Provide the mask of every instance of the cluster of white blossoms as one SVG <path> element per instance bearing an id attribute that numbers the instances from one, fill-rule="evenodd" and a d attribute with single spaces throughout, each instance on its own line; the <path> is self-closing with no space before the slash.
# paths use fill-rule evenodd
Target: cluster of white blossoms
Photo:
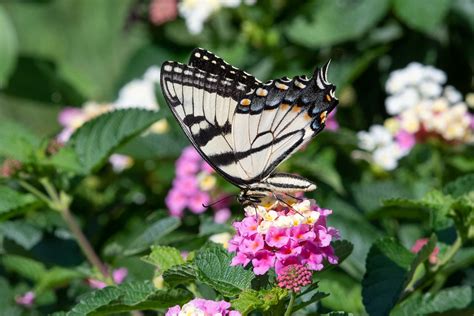
<path id="1" fill-rule="evenodd" d="M 311 200 L 304 200 L 302 201 L 291 205 L 292 209 L 288 212 L 279 212 L 274 210 L 276 205 L 278 202 L 263 206 L 262 205 L 248 206 L 245 209 L 246 216 L 252 216 L 261 219 L 258 223 L 257 232 L 261 234 L 266 234 L 271 227 L 284 228 L 289 228 L 301 225 L 302 224 L 314 225 L 318 220 L 321 213 L 311 208 Z"/>
<path id="2" fill-rule="evenodd" d="M 256 3 L 256 0 L 243 0 L 245 1 L 237 0 L 182 0 L 178 5 L 178 9 L 180 16 L 184 18 L 188 29 L 190 33 L 194 34 L 198 34 L 202 31 L 204 23 L 210 16 L 221 9 L 226 7 L 233 8 L 238 7 L 242 2 L 248 5 L 252 5 Z"/>
<path id="3" fill-rule="evenodd" d="M 474 142 L 474 116 L 470 113 L 461 93 L 451 86 L 445 86 L 446 80 L 446 74 L 442 71 L 431 66 L 426 66 L 415 62 L 409 64 L 406 68 L 392 72 L 386 83 L 386 90 L 389 95 L 385 103 L 387 113 L 393 116 L 385 121 L 383 125 L 373 125 L 368 132 L 362 131 L 358 133 L 359 147 L 370 153 L 369 161 L 386 170 L 392 170 L 397 167 L 399 159 L 408 154 L 415 144 L 424 141 L 428 138 L 434 137 L 453 144 L 470 143 Z"/>

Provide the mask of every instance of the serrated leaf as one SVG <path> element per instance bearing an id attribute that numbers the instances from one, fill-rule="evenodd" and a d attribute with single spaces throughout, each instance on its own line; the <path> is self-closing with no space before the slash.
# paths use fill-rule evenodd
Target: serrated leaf
<path id="1" fill-rule="evenodd" d="M 181 222 L 178 218 L 174 217 L 168 217 L 159 220 L 147 227 L 145 231 L 131 242 L 128 246 L 124 253 L 126 255 L 133 255 L 138 253 L 146 249 L 151 245 L 158 242 L 161 238 L 178 228 Z"/>
<path id="2" fill-rule="evenodd" d="M 15 30 L 4 8 L 0 7 L 0 88 L 4 87 L 6 83 L 9 76 L 13 70 L 16 63 L 18 51 L 18 42 Z"/>
<path id="3" fill-rule="evenodd" d="M 29 161 L 34 155 L 35 150 L 37 149 L 40 143 L 40 139 L 31 132 L 22 126 L 14 122 L 2 120 L 0 127 L 0 156 L 16 159 L 25 162 Z"/>
<path id="4" fill-rule="evenodd" d="M 47 271 L 45 267 L 42 263 L 35 260 L 29 258 L 16 255 L 2 255 L 2 263 L 7 270 L 12 271 L 26 278 L 31 280 L 36 281 L 40 280 L 41 278 Z"/>
<path id="5" fill-rule="evenodd" d="M 368 254 L 366 262 L 366 272 L 362 281 L 362 292 L 364 305 L 369 315 L 387 315 L 391 309 L 396 303 L 405 285 L 405 281 L 410 265 L 414 258 L 413 254 L 392 239 L 388 238 L 384 238 L 378 240 L 371 248 Z"/>
<path id="6" fill-rule="evenodd" d="M 254 274 L 240 266 L 230 266 L 232 255 L 220 246 L 215 245 L 211 245 L 199 251 L 196 256 L 195 260 L 195 264 L 197 268 L 197 275 L 199 280 L 215 289 L 225 296 L 233 296 L 238 294 L 242 291 L 250 288 L 252 279 L 254 278 Z"/>
<path id="7" fill-rule="evenodd" d="M 96 170 L 102 166 L 106 159 L 112 152 L 135 136 L 139 134 L 156 121 L 163 117 L 159 112 L 137 109 L 125 109 L 123 110 L 117 110 L 106 113 L 86 123 L 77 130 L 73 135 L 71 139 L 72 145 L 84 172 L 87 173 Z"/>
<path id="8" fill-rule="evenodd" d="M 101 307 L 107 305 L 113 301 L 118 299 L 122 295 L 122 291 L 116 287 L 110 286 L 103 289 L 94 291 L 90 293 L 83 296 L 77 305 L 72 308 L 67 314 L 69 316 L 81 316 L 88 315 L 96 310 Z"/>
<path id="9" fill-rule="evenodd" d="M 474 191 L 474 174 L 469 174 L 458 178 L 454 181 L 449 183 L 445 186 L 443 190 L 445 194 L 448 194 L 456 198 Z"/>
<path id="10" fill-rule="evenodd" d="M 192 293 L 184 289 L 172 289 L 170 290 L 158 290 L 148 296 L 144 300 L 131 305 L 123 304 L 121 298 L 116 302 L 103 306 L 94 311 L 89 315 L 113 315 L 130 311 L 145 310 L 162 310 L 177 305 L 182 305 L 190 301 L 193 297 Z"/>
<path id="11" fill-rule="evenodd" d="M 244 316 L 254 310 L 258 310 L 264 312 L 270 310 L 274 306 L 278 305 L 281 301 L 287 297 L 287 291 L 278 287 L 273 288 L 268 290 L 263 290 L 257 291 L 252 289 L 248 289 L 241 292 L 238 297 L 231 302 L 232 308 L 237 310 L 241 312 Z"/>
<path id="12" fill-rule="evenodd" d="M 156 266 L 160 271 L 162 273 L 166 271 L 170 268 L 174 266 L 184 264 L 185 262 L 181 255 L 180 251 L 174 247 L 164 246 L 152 246 L 150 254 L 142 258 L 145 261 Z"/>
<path id="13" fill-rule="evenodd" d="M 431 0 L 429 3 L 421 1 L 403 0 L 394 0 L 393 4 L 396 15 L 409 26 L 414 29 L 423 32 L 432 32 L 441 22 L 449 10 L 450 0 Z"/>
<path id="14" fill-rule="evenodd" d="M 359 38 L 373 27 L 385 14 L 389 8 L 390 1 L 386 0 L 363 0 L 355 2 L 350 0 L 337 1 L 327 0 L 315 1 L 308 5 L 307 12 L 314 12 L 309 22 L 302 16 L 298 16 L 287 28 L 287 34 L 290 39 L 295 42 L 306 47 L 315 48 L 331 45 L 345 41 Z M 372 12 L 368 16 L 367 12 Z"/>
<path id="15" fill-rule="evenodd" d="M 5 237 L 14 241 L 19 245 L 23 247 L 28 250 L 30 249 L 40 241 L 42 237 L 42 233 L 39 229 L 32 225 L 23 221 L 7 221 L 0 224 L 0 235 L 4 235 Z"/>
<path id="16" fill-rule="evenodd" d="M 248 289 L 240 293 L 237 299 L 232 300 L 231 304 L 233 309 L 238 310 L 241 314 L 245 316 L 246 315 L 250 312 L 257 309 L 261 306 L 262 303 L 260 298 L 258 294 L 258 291 L 250 289 Z"/>
<path id="17" fill-rule="evenodd" d="M 163 274 L 163 278 L 166 283 L 173 287 L 179 284 L 186 284 L 195 281 L 197 276 L 196 273 L 196 266 L 192 263 L 185 263 L 185 264 L 174 266 L 166 270 Z"/>
<path id="18" fill-rule="evenodd" d="M 20 193 L 8 187 L 0 185 L 0 218 L 6 218 L 14 214 L 14 211 L 21 208 L 31 204 L 36 201 L 36 198 L 30 194 Z"/>
<path id="19" fill-rule="evenodd" d="M 100 290 L 95 291 L 85 295 L 81 300 L 67 315 L 97 315 L 118 314 L 124 312 L 136 310 L 154 310 L 167 308 L 171 306 L 184 303 L 192 299 L 192 293 L 184 289 L 157 290 L 149 280 L 144 281 L 137 281 L 124 283 L 118 286 L 110 286 Z"/>

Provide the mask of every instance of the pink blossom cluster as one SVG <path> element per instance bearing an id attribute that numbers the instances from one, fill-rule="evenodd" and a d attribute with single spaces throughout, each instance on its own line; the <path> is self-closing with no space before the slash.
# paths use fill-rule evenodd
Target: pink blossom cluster
<path id="1" fill-rule="evenodd" d="M 19 305 L 21 305 L 27 307 L 32 307 L 35 301 L 36 297 L 35 293 L 33 291 L 29 291 L 24 294 L 15 298 L 16 303 Z"/>
<path id="2" fill-rule="evenodd" d="M 113 280 L 115 284 L 121 284 L 126 278 L 128 274 L 128 269 L 122 267 L 117 269 L 113 270 L 112 275 L 112 280 Z M 99 280 L 90 278 L 91 279 L 87 279 L 87 282 L 91 288 L 95 288 L 100 289 L 104 288 L 108 285 L 103 281 Z"/>
<path id="3" fill-rule="evenodd" d="M 176 19 L 178 12 L 178 5 L 177 0 L 154 0 L 150 3 L 149 12 L 149 17 L 151 22 L 155 25 L 161 25 L 169 21 L 172 21 Z"/>
<path id="4" fill-rule="evenodd" d="M 165 201 L 171 216 L 182 217 L 186 208 L 196 214 L 202 214 L 206 209 L 205 204 L 209 204 L 211 200 L 211 196 L 218 201 L 218 193 L 216 189 L 216 178 L 213 174 L 214 170 L 208 163 L 204 161 L 197 151 L 192 146 L 188 146 L 183 151 L 181 155 L 176 162 L 176 175 L 171 190 L 169 191 Z M 213 206 L 215 212 L 214 219 L 217 223 L 224 223 L 230 216 L 230 211 L 227 204 L 219 203 Z"/>
<path id="5" fill-rule="evenodd" d="M 231 304 L 225 301 L 214 301 L 197 298 L 180 307 L 179 305 L 169 308 L 165 315 L 166 316 L 185 316 L 190 315 L 213 316 L 217 315 L 226 316 L 241 316 L 241 312 L 230 310 Z"/>
<path id="6" fill-rule="evenodd" d="M 237 254 L 232 261 L 232 265 L 238 265 L 247 266 L 251 261 L 255 275 L 263 275 L 271 268 L 275 268 L 278 275 L 284 272 L 284 267 L 295 264 L 304 265 L 310 270 L 320 270 L 324 267 L 325 261 L 336 265 L 338 261 L 330 242 L 339 237 L 336 228 L 326 226 L 326 217 L 331 214 L 331 210 L 320 208 L 314 200 L 305 199 L 300 202 L 291 204 L 291 208 L 280 203 L 276 203 L 267 207 L 261 205 L 245 207 L 246 216 L 242 221 L 234 222 L 233 226 L 236 230 L 236 234 L 229 243 L 228 250 Z"/>
<path id="7" fill-rule="evenodd" d="M 429 241 L 429 239 L 427 238 L 422 238 L 417 240 L 413 246 L 412 245 L 411 252 L 415 253 L 418 253 Z M 436 264 L 438 261 L 438 257 L 440 249 L 437 245 L 433 250 L 429 257 L 429 262 L 432 264 Z"/>
<path id="8" fill-rule="evenodd" d="M 294 291 L 295 292 L 299 292 L 302 287 L 309 285 L 312 281 L 312 274 L 310 270 L 305 266 L 298 264 L 292 264 L 282 268 L 277 278 L 278 284 L 279 287 Z"/>

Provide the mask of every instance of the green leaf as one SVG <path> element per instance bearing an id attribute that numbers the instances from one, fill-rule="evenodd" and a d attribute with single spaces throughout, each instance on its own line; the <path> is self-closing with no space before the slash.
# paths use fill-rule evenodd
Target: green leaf
<path id="1" fill-rule="evenodd" d="M 238 310 L 242 315 L 246 315 L 250 312 L 259 308 L 262 304 L 261 299 L 258 294 L 259 294 L 257 290 L 247 289 L 240 293 L 237 299 L 232 300 L 231 304 L 233 309 Z"/>
<path id="2" fill-rule="evenodd" d="M 66 146 L 62 148 L 55 154 L 48 159 L 43 162 L 45 164 L 53 167 L 58 170 L 76 173 L 80 173 L 82 167 L 79 161 L 74 149 Z"/>
<path id="3" fill-rule="evenodd" d="M 330 294 L 318 291 L 309 298 L 309 300 L 301 302 L 300 304 L 295 305 L 292 311 L 294 312 L 306 307 L 327 297 L 331 295 Z"/>
<path id="4" fill-rule="evenodd" d="M 337 240 L 332 243 L 333 249 L 334 247 L 335 254 L 338 258 L 338 264 L 341 264 L 345 259 L 349 257 L 352 252 L 354 248 L 354 245 L 350 242 L 346 240 Z"/>
<path id="5" fill-rule="evenodd" d="M 364 263 L 371 245 L 377 238 L 381 236 L 381 233 L 376 229 L 350 204 L 338 198 L 332 197 L 325 203 L 324 207 L 334 210 L 333 214 L 328 217 L 328 225 L 336 227 L 344 238 L 351 241 L 355 246 L 352 253 L 340 266 L 355 278 L 361 279 L 365 271 Z"/>
<path id="6" fill-rule="evenodd" d="M 301 156 L 296 160 L 293 163 L 300 168 L 310 173 L 315 177 L 326 183 L 333 188 L 339 193 L 344 193 L 344 188 L 342 184 L 342 180 L 338 172 L 335 167 L 336 152 L 331 149 L 326 149 L 320 151 L 316 157 Z"/>
<path id="7" fill-rule="evenodd" d="M 317 48 L 332 45 L 346 41 L 359 38 L 372 28 L 385 15 L 389 8 L 390 1 L 386 0 L 362 0 L 358 1 L 344 0 L 340 1 L 324 0 L 319 1 L 314 1 L 307 7 L 307 12 L 313 12 L 312 18 L 308 21 L 302 16 L 298 16 L 287 28 L 286 33 L 291 40 L 298 44 L 311 48 Z"/>
<path id="8" fill-rule="evenodd" d="M 85 1 L 73 2 L 57 0 L 39 2 L 21 1 L 9 1 L 4 5 L 14 24 L 18 35 L 20 52 L 24 55 L 34 57 L 38 59 L 49 59 L 56 63 L 59 75 L 54 78 L 60 77 L 65 79 L 89 100 L 102 100 L 112 98 L 117 78 L 121 75 L 127 61 L 133 52 L 145 42 L 143 31 L 138 24 L 131 25 L 127 24 L 127 18 L 130 13 L 132 1 L 128 0 L 123 1 L 107 0 L 97 3 Z M 56 16 L 52 20 L 51 15 Z"/>
<path id="9" fill-rule="evenodd" d="M 225 296 L 233 296 L 238 294 L 242 291 L 250 288 L 252 279 L 255 277 L 252 271 L 246 270 L 240 266 L 230 266 L 232 255 L 220 246 L 216 245 L 211 245 L 198 252 L 195 259 L 195 263 L 197 268 L 197 273 L 199 280 L 215 289 Z"/>
<path id="10" fill-rule="evenodd" d="M 2 120 L 0 127 L 0 156 L 4 156 L 10 158 L 19 160 L 23 162 L 27 162 L 31 160 L 34 155 L 35 150 L 39 147 L 40 142 L 39 138 L 22 126 L 13 122 Z"/>
<path id="11" fill-rule="evenodd" d="M 361 290 L 362 288 L 359 282 L 356 281 L 347 275 L 336 271 L 328 271 L 320 274 L 315 274 L 314 278 L 318 280 L 319 290 L 330 294 L 329 296 L 322 299 L 321 304 L 325 307 L 334 310 L 347 310 L 361 314 L 364 310 L 362 302 Z"/>
<path id="12" fill-rule="evenodd" d="M 42 233 L 39 229 L 32 225 L 23 221 L 9 221 L 0 223 L 0 234 L 14 241 L 19 245 L 23 246 L 25 249 L 29 250 L 40 241 L 42 237 Z"/>
<path id="13" fill-rule="evenodd" d="M 195 281 L 197 277 L 196 272 L 196 266 L 192 263 L 185 263 L 185 264 L 174 266 L 166 270 L 163 274 L 163 278 L 166 283 L 173 287 L 179 284 L 186 284 Z"/>
<path id="14" fill-rule="evenodd" d="M 430 238 L 429 240 L 416 255 L 414 260 L 412 262 L 408 273 L 406 277 L 405 286 L 409 283 L 415 274 L 415 272 L 419 265 L 426 261 L 428 259 L 435 248 L 437 241 L 437 237 L 433 234 Z"/>
<path id="15" fill-rule="evenodd" d="M 407 186 L 397 182 L 393 181 L 373 181 L 375 182 L 361 183 L 353 186 L 352 190 L 353 190 L 354 197 L 357 203 L 363 211 L 369 213 L 373 211 L 382 206 L 382 201 L 387 199 L 400 198 L 411 198 L 412 194 L 410 190 Z"/>
<path id="16" fill-rule="evenodd" d="M 88 315 L 99 308 L 107 305 L 113 301 L 118 299 L 123 293 L 119 288 L 110 286 L 103 289 L 94 291 L 82 297 L 80 301 L 77 305 L 73 307 L 71 311 L 66 314 L 69 316 L 81 316 Z"/>
<path id="17" fill-rule="evenodd" d="M 140 252 L 146 249 L 151 245 L 158 242 L 162 237 L 168 234 L 178 228 L 180 224 L 180 220 L 175 217 L 168 217 L 159 220 L 147 227 L 145 231 L 131 242 L 123 254 L 128 255 L 132 255 Z"/>
<path id="18" fill-rule="evenodd" d="M 469 306 L 472 302 L 472 286 L 459 286 L 457 287 L 452 287 L 443 289 L 436 293 L 427 293 L 422 296 L 413 296 L 402 303 L 393 311 L 392 316 L 398 316 L 425 315 L 430 315 L 436 313 L 441 313 L 453 310 L 460 310 Z"/>
<path id="19" fill-rule="evenodd" d="M 6 83 L 9 77 L 15 66 L 17 58 L 18 50 L 18 43 L 15 30 L 4 8 L 0 7 L 0 88 L 2 88 Z"/>
<path id="20" fill-rule="evenodd" d="M 32 203 L 36 201 L 36 198 L 30 194 L 25 194 L 17 192 L 10 188 L 5 186 L 0 186 L 0 219 L 9 217 L 15 214 L 15 211 Z"/>
<path id="21" fill-rule="evenodd" d="M 46 268 L 42 263 L 32 259 L 25 257 L 14 255 L 3 255 L 2 260 L 3 265 L 7 270 L 15 272 L 23 277 L 35 281 L 39 281 L 46 272 Z"/>
<path id="22" fill-rule="evenodd" d="M 239 311 L 243 314 L 241 315 L 246 315 L 254 310 L 266 311 L 270 310 L 272 306 L 278 305 L 281 301 L 287 297 L 287 291 L 278 287 L 273 288 L 268 290 L 264 290 L 258 291 L 252 289 L 248 289 L 241 292 L 237 298 L 231 301 L 232 308 Z"/>
<path id="23" fill-rule="evenodd" d="M 178 304 L 182 304 L 192 299 L 192 293 L 183 289 L 161 290 L 157 290 L 149 280 L 144 281 L 129 282 L 116 286 L 110 286 L 100 290 L 95 291 L 85 295 L 81 300 L 67 315 L 97 315 L 118 314 L 124 312 L 136 310 L 154 310 L 167 308 Z"/>
<path id="24" fill-rule="evenodd" d="M 399 299 L 400 294 L 404 289 L 406 276 L 410 266 L 414 258 L 413 254 L 392 239 L 388 238 L 384 238 L 378 240 L 371 248 L 368 254 L 366 264 L 366 272 L 362 281 L 362 293 L 364 306 L 369 315 L 388 315 L 389 312 Z"/>
<path id="25" fill-rule="evenodd" d="M 106 113 L 82 125 L 73 135 L 71 139 L 72 145 L 80 163 L 85 173 L 96 170 L 102 166 L 106 159 L 112 152 L 125 143 L 142 132 L 153 123 L 163 116 L 158 112 L 139 109 L 125 109 L 123 110 L 117 110 Z"/>
<path id="26" fill-rule="evenodd" d="M 142 258 L 145 261 L 156 266 L 160 271 L 162 273 L 174 266 L 180 265 L 185 263 L 185 260 L 183 259 L 179 250 L 173 247 L 165 246 L 152 246 L 150 254 Z"/>
<path id="27" fill-rule="evenodd" d="M 474 174 L 468 174 L 458 178 L 454 181 L 449 183 L 444 187 L 443 192 L 452 196 L 456 198 L 469 193 L 474 192 Z"/>
<path id="28" fill-rule="evenodd" d="M 41 275 L 36 286 L 35 292 L 40 293 L 47 290 L 66 285 L 71 281 L 75 279 L 81 279 L 85 277 L 84 274 L 75 270 L 59 267 L 54 267 Z"/>
<path id="29" fill-rule="evenodd" d="M 450 0 L 432 0 L 428 2 L 407 0 L 394 0 L 394 11 L 397 16 L 410 27 L 421 32 L 430 33 L 434 31 L 435 27 L 439 25 L 446 15 L 449 9 L 450 4 Z"/>

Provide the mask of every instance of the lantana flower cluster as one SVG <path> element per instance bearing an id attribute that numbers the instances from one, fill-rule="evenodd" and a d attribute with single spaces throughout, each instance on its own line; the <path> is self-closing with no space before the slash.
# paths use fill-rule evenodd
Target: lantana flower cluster
<path id="1" fill-rule="evenodd" d="M 182 217 L 186 209 L 190 210 L 192 213 L 199 214 L 203 213 L 206 209 L 205 205 L 210 203 L 211 199 L 219 200 L 219 193 L 216 186 L 217 179 L 214 174 L 214 170 L 199 154 L 192 146 L 188 146 L 183 151 L 181 155 L 176 162 L 176 175 L 171 190 L 169 191 L 165 201 L 171 216 Z M 230 210 L 225 202 L 221 202 L 213 205 L 215 222 L 220 223 L 224 223 L 231 215 Z"/>
<path id="2" fill-rule="evenodd" d="M 386 100 L 385 106 L 388 114 L 393 115 L 385 121 L 383 125 L 373 125 L 368 132 L 362 131 L 358 133 L 359 147 L 372 155 L 368 159 L 375 164 L 386 170 L 394 170 L 398 164 L 398 160 L 407 155 L 415 144 L 423 142 L 427 139 L 434 137 L 451 144 L 472 143 L 474 139 L 474 116 L 470 113 L 462 95 L 454 87 L 445 85 L 447 78 L 444 72 L 431 66 L 425 66 L 415 62 L 409 64 L 406 68 L 392 72 L 386 83 L 386 90 L 389 95 Z"/>
<path id="3" fill-rule="evenodd" d="M 107 112 L 117 109 L 130 108 L 141 108 L 151 110 L 157 110 L 159 109 L 155 94 L 155 85 L 159 82 L 160 74 L 159 68 L 155 66 L 151 66 L 145 73 L 143 78 L 135 79 L 128 83 L 119 91 L 118 97 L 113 103 L 99 103 L 91 101 L 85 103 L 82 108 L 66 107 L 59 113 L 58 120 L 63 129 L 57 137 L 57 141 L 61 144 L 65 144 L 76 130 L 88 121 Z M 134 164 L 132 158 L 124 155 L 114 154 L 110 156 L 109 160 L 115 172 L 120 172 Z M 157 122 L 152 126 L 150 130 L 156 132 L 162 132 L 166 130 L 166 125 L 162 122 Z"/>
<path id="4" fill-rule="evenodd" d="M 222 8 L 235 8 L 244 3 L 247 5 L 252 5 L 256 3 L 256 0 L 205 0 L 198 1 L 194 0 L 182 0 L 178 5 L 178 9 L 180 16 L 184 18 L 188 31 L 193 34 L 198 34 L 202 32 L 203 26 L 205 21 L 212 15 L 217 12 Z"/>
<path id="5" fill-rule="evenodd" d="M 326 217 L 332 213 L 332 210 L 320 208 L 314 200 L 305 199 L 300 202 L 294 203 L 290 207 L 279 202 L 266 207 L 261 205 L 249 206 L 245 208 L 246 216 L 242 221 L 234 222 L 233 226 L 236 230 L 236 234 L 229 243 L 228 251 L 237 253 L 232 261 L 232 265 L 241 265 L 245 267 L 251 262 L 255 274 L 260 275 L 264 274 L 273 267 L 278 275 L 282 274 L 287 266 L 297 264 L 305 266 L 310 270 L 322 270 L 326 261 L 330 264 L 337 264 L 338 260 L 330 243 L 340 236 L 335 228 L 326 226 Z"/>
<path id="6" fill-rule="evenodd" d="M 241 316 L 240 312 L 234 310 L 230 310 L 231 304 L 225 301 L 215 301 L 196 298 L 180 307 L 179 305 L 169 308 L 165 315 L 166 316 L 187 316 L 191 315 L 202 316 L 213 316 L 217 315 L 226 316 Z"/>

